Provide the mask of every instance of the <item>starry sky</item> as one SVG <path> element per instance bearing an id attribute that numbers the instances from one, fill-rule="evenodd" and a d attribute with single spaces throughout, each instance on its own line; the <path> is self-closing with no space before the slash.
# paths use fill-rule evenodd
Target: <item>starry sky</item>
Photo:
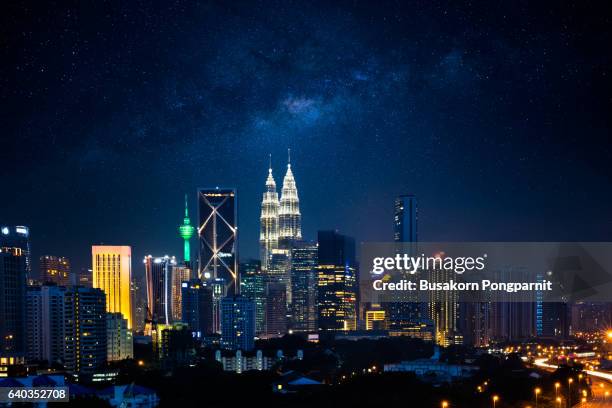
<path id="1" fill-rule="evenodd" d="M 423 241 L 477 240 L 612 240 L 611 16 L 602 3 L 479 2 L 303 2 L 299 1 L 107 2 L 67 1 L 0 5 L 0 142 L 1 176 L 0 223 L 30 225 L 34 257 L 46 254 L 69 256 L 76 270 L 90 265 L 90 245 L 97 243 L 132 245 L 136 272 L 145 253 L 181 255 L 182 246 L 176 227 L 182 222 L 183 194 L 188 193 L 194 211 L 197 187 L 231 186 L 238 189 L 241 259 L 257 256 L 260 203 L 271 153 L 276 183 L 281 186 L 289 147 L 300 197 L 305 238 L 315 239 L 317 229 L 338 229 L 362 242 L 391 240 L 394 196 L 412 192 L 419 199 L 419 239 Z"/>

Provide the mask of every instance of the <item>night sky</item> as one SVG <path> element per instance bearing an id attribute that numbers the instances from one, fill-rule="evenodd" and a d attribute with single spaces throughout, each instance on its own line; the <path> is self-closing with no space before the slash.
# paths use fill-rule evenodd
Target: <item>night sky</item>
<path id="1" fill-rule="evenodd" d="M 97 243 L 132 245 L 135 270 L 142 274 L 141 259 L 144 254 L 181 256 L 182 244 L 176 229 L 182 221 L 183 193 L 189 193 L 194 223 L 196 187 L 236 187 L 238 191 L 241 259 L 257 256 L 260 206 L 270 153 L 279 190 L 286 168 L 287 147 L 292 150 L 292 165 L 300 196 L 305 238 L 316 239 L 316 230 L 336 228 L 362 242 L 391 240 L 393 197 L 406 192 L 418 195 L 420 241 L 467 240 L 612 240 L 612 69 L 612 18 L 602 5 L 513 2 L 493 2 L 460 6 L 455 2 L 248 2 L 166 2 L 157 6 L 137 1 L 107 3 L 78 1 L 0 6 L 0 145 L 1 173 L 0 224 L 23 224 L 31 227 L 33 254 L 69 255 L 76 270 L 90 265 L 90 245 Z"/>

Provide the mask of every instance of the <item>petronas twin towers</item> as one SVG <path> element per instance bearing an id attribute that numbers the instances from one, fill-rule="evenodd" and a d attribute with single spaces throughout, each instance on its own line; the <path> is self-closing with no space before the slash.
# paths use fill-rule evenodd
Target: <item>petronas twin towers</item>
<path id="1" fill-rule="evenodd" d="M 276 189 L 276 184 L 272 174 L 272 170 L 271 161 L 266 182 L 266 187 L 263 196 L 260 221 L 261 225 L 260 234 L 260 257 L 262 264 L 262 269 L 267 271 L 269 264 L 269 255 L 273 250 L 278 248 L 285 242 L 294 241 L 298 241 L 302 239 L 301 228 L 301 215 L 299 207 L 299 200 L 298 193 L 294 177 L 291 168 L 290 155 L 287 166 L 287 171 L 284 177 L 280 201 Z"/>

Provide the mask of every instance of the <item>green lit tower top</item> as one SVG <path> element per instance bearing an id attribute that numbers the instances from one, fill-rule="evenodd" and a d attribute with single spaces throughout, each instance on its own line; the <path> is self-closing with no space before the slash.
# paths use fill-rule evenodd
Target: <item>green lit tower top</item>
<path id="1" fill-rule="evenodd" d="M 185 215 L 184 219 L 183 224 L 179 226 L 179 235 L 183 238 L 184 242 L 184 262 L 190 262 L 190 240 L 194 234 L 195 229 L 191 224 L 188 213 L 187 194 L 185 196 Z"/>

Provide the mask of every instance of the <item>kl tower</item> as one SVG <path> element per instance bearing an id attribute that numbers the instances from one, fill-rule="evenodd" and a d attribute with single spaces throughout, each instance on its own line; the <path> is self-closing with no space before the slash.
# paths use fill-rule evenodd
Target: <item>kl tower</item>
<path id="1" fill-rule="evenodd" d="M 183 238 L 184 242 L 184 261 L 186 265 L 190 265 L 190 239 L 193 237 L 195 229 L 191 224 L 188 213 L 187 194 L 185 196 L 185 213 L 184 217 L 183 224 L 178 227 L 179 235 Z"/>

